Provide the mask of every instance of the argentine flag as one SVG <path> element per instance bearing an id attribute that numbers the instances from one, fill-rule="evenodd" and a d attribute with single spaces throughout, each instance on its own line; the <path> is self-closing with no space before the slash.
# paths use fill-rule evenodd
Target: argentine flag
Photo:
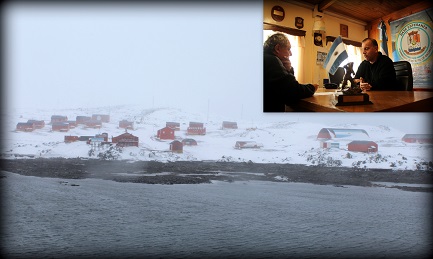
<path id="1" fill-rule="evenodd" d="M 334 75 L 337 70 L 337 69 L 342 62 L 348 58 L 348 55 L 346 51 L 345 46 L 340 35 L 334 41 L 323 65 L 323 68 L 325 68 L 327 72 L 333 75 Z"/>
<path id="2" fill-rule="evenodd" d="M 379 23 L 378 27 L 380 34 L 379 33 L 379 38 L 381 41 L 380 46 L 382 51 L 384 55 L 388 56 L 388 48 L 387 44 L 388 38 L 386 32 L 386 25 L 384 21 L 383 20 Z"/>

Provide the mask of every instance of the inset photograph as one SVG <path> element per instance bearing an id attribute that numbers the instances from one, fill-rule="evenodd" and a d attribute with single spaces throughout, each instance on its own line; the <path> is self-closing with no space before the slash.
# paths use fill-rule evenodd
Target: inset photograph
<path id="1" fill-rule="evenodd" d="M 432 73 L 433 49 L 431 42 L 433 35 L 433 10 L 431 4 L 400 1 L 389 3 L 385 1 L 372 6 L 371 1 L 358 2 L 354 1 L 335 1 L 331 3 L 319 0 L 293 1 L 276 1 L 263 1 L 263 112 L 429 112 L 433 111 L 433 77 Z"/>

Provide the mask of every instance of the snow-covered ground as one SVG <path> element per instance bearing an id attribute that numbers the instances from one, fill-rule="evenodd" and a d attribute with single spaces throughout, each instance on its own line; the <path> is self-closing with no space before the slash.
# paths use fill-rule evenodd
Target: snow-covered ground
<path id="1" fill-rule="evenodd" d="M 195 114 L 172 108 L 145 109 L 132 105 L 125 106 L 47 110 L 48 109 L 16 110 L 7 116 L 3 114 L 2 157 L 10 159 L 26 157 L 31 158 L 41 157 L 46 158 L 56 157 L 73 158 L 98 158 L 99 153 L 109 152 L 117 159 L 133 160 L 172 161 L 222 161 L 268 163 L 282 163 L 369 168 L 400 169 L 425 169 L 432 158 L 432 145 L 402 142 L 402 137 L 408 133 L 384 125 L 378 126 L 355 124 L 325 124 L 310 122 L 282 121 L 275 122 L 245 121 L 236 121 L 239 129 L 222 129 L 222 121 L 233 121 L 222 117 L 207 118 L 205 114 Z M 120 120 L 134 121 L 134 129 L 127 132 L 139 137 L 139 147 L 128 147 L 121 150 L 97 149 L 90 155 L 91 146 L 82 141 L 67 143 L 63 142 L 66 135 L 91 136 L 107 132 L 110 139 L 124 133 L 124 129 L 118 127 Z M 378 153 L 351 152 L 347 150 L 347 144 L 353 140 L 361 140 L 356 137 L 332 140 L 339 143 L 339 148 L 323 149 L 317 137 L 320 129 L 327 128 L 364 129 L 369 134 L 368 139 L 378 144 Z M 77 116 L 90 116 L 94 114 L 110 114 L 110 123 L 102 123 L 102 128 L 98 129 L 87 128 L 81 125 L 66 132 L 56 132 L 51 130 L 50 120 L 52 115 L 63 115 L 74 121 Z M 198 142 L 198 146 L 183 146 L 183 153 L 173 153 L 168 151 L 172 140 L 160 140 L 156 138 L 157 131 L 166 126 L 166 122 L 180 122 L 180 131 L 175 131 L 175 139 L 193 138 Z M 16 131 L 16 124 L 30 119 L 44 120 L 46 124 L 44 128 L 28 132 Z M 185 133 L 190 122 L 204 122 L 207 134 L 190 136 Z M 256 141 L 264 146 L 256 149 L 234 149 L 236 141 Z"/>

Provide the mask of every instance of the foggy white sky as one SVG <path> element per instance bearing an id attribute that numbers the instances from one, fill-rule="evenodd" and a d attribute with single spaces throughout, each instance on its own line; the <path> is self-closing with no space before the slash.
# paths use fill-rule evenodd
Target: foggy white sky
<path id="1" fill-rule="evenodd" d="M 59 108 L 64 107 L 89 107 L 124 104 L 142 104 L 144 108 L 172 107 L 184 110 L 227 116 L 227 120 L 247 119 L 256 120 L 289 120 L 357 123 L 375 125 L 388 125 L 410 133 L 430 133 L 430 115 L 426 113 L 336 114 L 324 113 L 262 114 L 262 37 L 263 7 L 261 1 L 249 2 L 224 3 L 174 2 L 167 4 L 149 2 L 130 4 L 46 4 L 4 4 L 4 31 L 5 63 L 4 70 L 5 82 L 3 90 L 8 109 L 23 107 Z"/>

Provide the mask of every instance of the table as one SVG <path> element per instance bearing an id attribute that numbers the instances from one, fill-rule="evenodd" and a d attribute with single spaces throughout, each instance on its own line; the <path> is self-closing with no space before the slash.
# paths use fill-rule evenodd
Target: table
<path id="1" fill-rule="evenodd" d="M 427 91 L 367 91 L 370 100 L 373 104 L 354 105 L 346 106 L 335 106 L 336 102 L 335 95 L 339 90 L 331 90 L 323 88 L 319 88 L 315 94 L 311 97 L 305 98 L 301 100 L 295 105 L 291 106 L 293 111 L 327 112 L 429 112 L 433 111 L 433 92 Z"/>

